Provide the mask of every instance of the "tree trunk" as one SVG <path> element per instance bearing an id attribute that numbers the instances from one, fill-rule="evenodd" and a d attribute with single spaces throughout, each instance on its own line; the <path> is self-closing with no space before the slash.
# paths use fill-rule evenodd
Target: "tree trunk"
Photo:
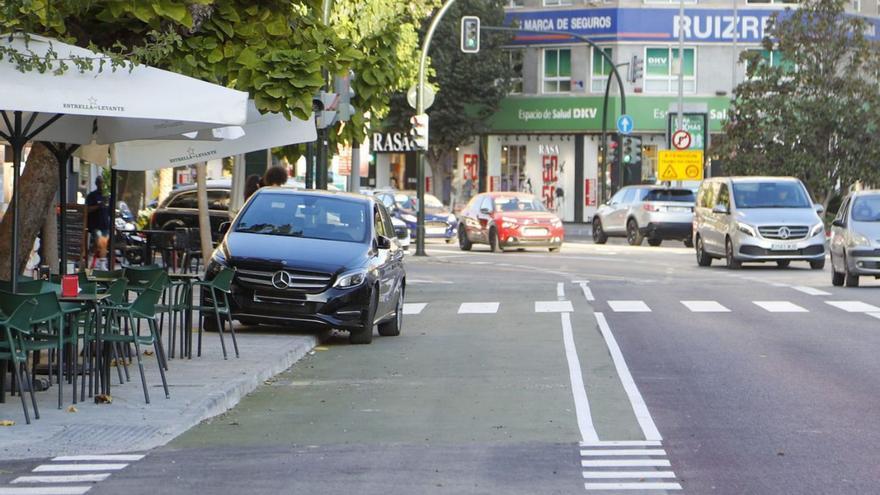
<path id="1" fill-rule="evenodd" d="M 48 266 L 51 273 L 59 273 L 59 257 L 58 220 L 58 216 L 56 212 L 56 206 L 54 200 L 49 205 L 46 217 L 44 219 L 41 237 L 41 245 L 43 256 L 40 264 Z"/>
<path id="2" fill-rule="evenodd" d="M 213 249 L 207 197 L 206 182 L 206 163 L 202 162 L 197 165 L 197 190 L 199 221 L 199 225 L 201 248 L 203 260 L 208 260 L 211 255 Z"/>
<path id="3" fill-rule="evenodd" d="M 31 148 L 24 171 L 19 181 L 19 189 L 13 193 L 20 196 L 18 259 L 15 265 L 19 274 L 30 255 L 35 239 L 43 224 L 46 213 L 55 198 L 59 183 L 57 159 L 42 143 L 34 143 Z M 13 207 L 11 203 L 0 225 L 0 279 L 11 280 L 11 252 Z"/>

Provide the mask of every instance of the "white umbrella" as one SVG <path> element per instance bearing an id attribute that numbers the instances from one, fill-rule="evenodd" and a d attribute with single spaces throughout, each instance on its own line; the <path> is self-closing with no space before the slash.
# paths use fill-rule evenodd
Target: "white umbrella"
<path id="1" fill-rule="evenodd" d="M 236 126 L 245 123 L 247 94 L 174 73 L 146 66 L 124 67 L 112 72 L 109 68 L 82 72 L 73 68 L 61 75 L 33 71 L 21 73 L 6 56 L 0 63 L 0 137 L 9 142 L 13 150 L 13 189 L 17 191 L 23 146 L 33 140 L 75 144 L 108 143 L 137 139 L 147 139 L 225 126 Z M 103 55 L 88 50 L 34 35 L 14 34 L 0 38 L 0 44 L 13 48 L 20 52 L 44 57 L 53 50 L 59 58 L 83 57 L 97 59 Z M 17 260 L 19 196 L 16 192 L 14 199 L 11 271 L 14 291 L 18 272 Z"/>

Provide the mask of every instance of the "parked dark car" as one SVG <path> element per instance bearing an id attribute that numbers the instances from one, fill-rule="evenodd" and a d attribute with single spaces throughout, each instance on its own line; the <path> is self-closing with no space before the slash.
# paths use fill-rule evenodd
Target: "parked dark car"
<path id="1" fill-rule="evenodd" d="M 173 230 L 184 227 L 189 228 L 198 228 L 198 204 L 196 186 L 184 186 L 174 190 L 161 202 L 151 216 L 150 229 L 157 230 Z M 231 180 L 212 180 L 207 182 L 207 196 L 212 235 L 216 239 L 220 238 L 220 225 L 230 220 L 228 210 L 229 211 Z"/>
<path id="2" fill-rule="evenodd" d="M 371 343 L 375 324 L 381 336 L 392 336 L 400 334 L 405 287 L 404 252 L 395 238 L 390 216 L 382 204 L 374 198 L 355 194 L 298 190 L 282 187 L 265 187 L 254 194 L 233 222 L 224 225 L 225 237 L 214 253 L 206 271 L 210 279 L 224 266 L 236 269 L 230 300 L 232 318 L 245 323 L 289 324 L 300 326 L 346 330 L 350 332 L 350 342 L 356 344 Z"/>
<path id="3" fill-rule="evenodd" d="M 425 193 L 425 200 L 426 205 L 425 214 L 425 239 L 444 239 L 448 244 L 456 241 L 458 218 L 433 195 Z M 413 240 L 417 234 L 417 223 L 418 201 L 416 191 L 403 191 L 385 190 L 374 193 L 393 216 L 403 221 L 409 229 Z"/>

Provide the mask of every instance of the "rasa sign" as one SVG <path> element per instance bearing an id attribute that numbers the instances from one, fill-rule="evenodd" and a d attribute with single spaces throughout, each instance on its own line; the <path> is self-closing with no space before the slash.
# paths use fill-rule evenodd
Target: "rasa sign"
<path id="1" fill-rule="evenodd" d="M 627 41 L 670 42 L 679 40 L 679 20 L 678 9 L 651 8 L 623 9 L 587 9 L 560 11 L 520 12 L 508 12 L 505 19 L 506 24 L 517 23 L 522 29 L 532 31 L 567 31 L 599 41 Z M 761 41 L 773 16 L 777 14 L 782 18 L 790 14 L 783 10 L 767 9 L 740 9 L 735 17 L 730 9 L 686 9 L 681 25 L 685 40 L 689 42 L 732 42 L 736 33 L 737 42 L 756 43 Z M 522 33 L 515 37 L 515 43 L 545 42 L 550 43 L 571 43 L 570 38 L 532 33 Z M 880 19 L 866 17 L 869 28 L 866 34 L 869 39 L 880 40 Z"/>
<path id="2" fill-rule="evenodd" d="M 416 145 L 408 133 L 404 132 L 389 132 L 387 133 L 374 133 L 372 139 L 372 151 L 376 152 L 397 153 L 413 151 L 417 150 Z"/>

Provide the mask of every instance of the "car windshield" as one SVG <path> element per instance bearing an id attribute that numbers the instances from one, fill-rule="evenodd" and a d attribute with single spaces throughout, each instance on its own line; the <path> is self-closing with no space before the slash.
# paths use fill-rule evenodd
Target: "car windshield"
<path id="1" fill-rule="evenodd" d="M 367 234 L 367 207 L 359 202 L 331 197 L 309 195 L 265 193 L 256 196 L 242 215 L 236 228 L 237 232 L 353 242 L 365 242 Z"/>
<path id="2" fill-rule="evenodd" d="M 394 195 L 394 200 L 399 208 L 409 210 L 417 210 L 418 200 L 416 193 L 398 193 Z M 441 209 L 444 207 L 442 202 L 432 194 L 425 194 L 425 202 L 428 209 Z"/>
<path id="3" fill-rule="evenodd" d="M 869 196 L 858 196 L 853 203 L 852 212 L 852 220 L 860 222 L 880 222 L 880 195 L 873 195 Z"/>
<path id="4" fill-rule="evenodd" d="M 689 203 L 694 203 L 695 199 L 694 192 L 689 189 L 655 189 L 647 192 L 643 200 L 644 201 L 682 202 Z"/>
<path id="5" fill-rule="evenodd" d="M 539 201 L 532 197 L 496 197 L 494 200 L 496 212 L 538 211 L 546 211 L 544 205 Z"/>
<path id="6" fill-rule="evenodd" d="M 733 189 L 734 198 L 736 207 L 741 209 L 758 208 L 810 208 L 811 204 L 807 195 L 800 183 L 793 181 L 771 181 L 766 182 L 733 182 Z"/>

